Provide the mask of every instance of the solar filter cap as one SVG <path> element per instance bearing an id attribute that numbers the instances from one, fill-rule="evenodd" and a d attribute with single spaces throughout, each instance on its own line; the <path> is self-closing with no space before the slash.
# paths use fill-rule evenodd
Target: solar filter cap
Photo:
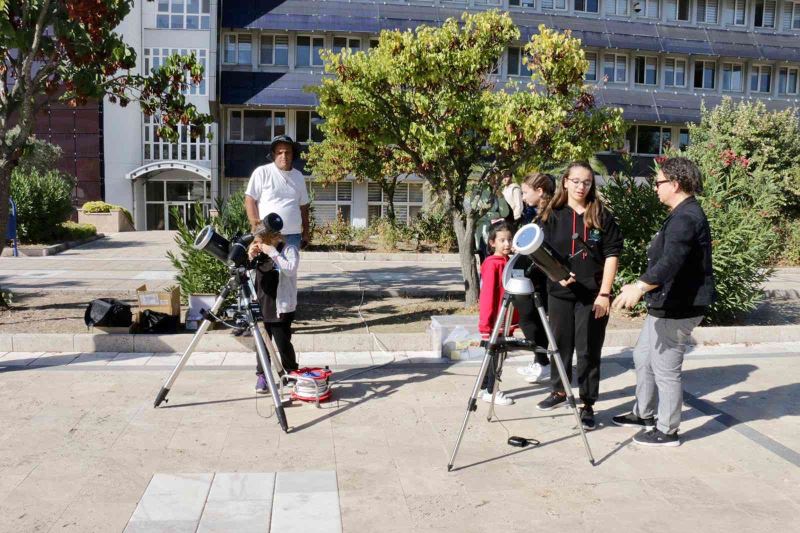
<path id="1" fill-rule="evenodd" d="M 278 233 L 282 230 L 284 224 L 281 216 L 276 213 L 269 213 L 262 221 L 262 223 L 267 230 L 271 232 Z"/>

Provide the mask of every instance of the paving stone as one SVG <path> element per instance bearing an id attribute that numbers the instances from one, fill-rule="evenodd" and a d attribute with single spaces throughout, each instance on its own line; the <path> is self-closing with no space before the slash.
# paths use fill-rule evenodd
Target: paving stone
<path id="1" fill-rule="evenodd" d="M 273 508 L 271 522 L 271 531 L 283 533 L 338 533 L 342 531 L 338 494 L 334 492 L 295 492 L 276 493 Z"/>
<path id="2" fill-rule="evenodd" d="M 208 498 L 209 501 L 224 501 L 231 500 L 242 501 L 253 500 L 272 501 L 275 484 L 275 473 L 216 473 L 211 488 Z"/>
<path id="3" fill-rule="evenodd" d="M 10 352 L 0 358 L 0 368 L 5 367 L 26 367 L 45 353 L 43 352 Z"/>
<path id="4" fill-rule="evenodd" d="M 83 352 L 78 353 L 78 357 L 73 360 L 68 364 L 71 366 L 85 366 L 89 365 L 96 366 L 104 366 L 117 357 L 120 353 L 116 352 L 92 352 L 88 353 Z"/>
<path id="5" fill-rule="evenodd" d="M 206 505 L 197 530 L 198 533 L 269 533 L 272 500 L 228 501 L 213 501 L 209 500 Z M 309 532 L 314 530 L 305 530 Z"/>
<path id="6" fill-rule="evenodd" d="M 143 366 L 153 357 L 153 353 L 123 352 L 118 354 L 118 356 L 108 362 L 108 366 L 115 366 L 119 365 L 130 366 Z"/>
<path id="7" fill-rule="evenodd" d="M 31 362 L 29 368 L 35 367 L 64 366 L 69 364 L 79 356 L 79 353 L 75 352 L 60 352 L 56 353 L 46 353 Z"/>

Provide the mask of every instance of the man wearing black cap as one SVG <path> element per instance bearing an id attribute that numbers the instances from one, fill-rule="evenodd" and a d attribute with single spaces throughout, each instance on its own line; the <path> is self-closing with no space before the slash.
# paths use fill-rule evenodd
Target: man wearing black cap
<path id="1" fill-rule="evenodd" d="M 297 151 L 295 142 L 288 135 L 280 135 L 272 139 L 271 146 L 272 163 L 257 167 L 252 173 L 245 192 L 245 207 L 252 230 L 266 216 L 271 213 L 279 214 L 284 223 L 283 234 L 287 243 L 301 248 L 310 241 L 308 211 L 309 199 L 303 174 L 291 166 Z"/>

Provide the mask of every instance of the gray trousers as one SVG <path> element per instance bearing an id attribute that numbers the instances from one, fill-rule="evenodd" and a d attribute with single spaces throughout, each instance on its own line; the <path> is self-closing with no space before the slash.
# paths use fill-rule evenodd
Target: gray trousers
<path id="1" fill-rule="evenodd" d="M 666 434 L 677 433 L 680 422 L 683 396 L 682 379 L 682 365 L 686 348 L 686 343 L 692 331 L 702 320 L 702 316 L 680 319 L 658 318 L 648 314 L 646 318 L 633 353 L 636 373 L 636 401 L 632 410 L 633 414 L 641 418 L 651 418 L 657 414 L 657 429 Z"/>

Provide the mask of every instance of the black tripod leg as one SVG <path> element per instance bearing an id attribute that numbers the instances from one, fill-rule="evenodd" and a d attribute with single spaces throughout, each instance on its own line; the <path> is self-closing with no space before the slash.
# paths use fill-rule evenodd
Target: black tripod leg
<path id="1" fill-rule="evenodd" d="M 280 365 L 279 361 L 270 340 L 263 337 L 260 330 L 251 315 L 249 318 L 251 332 L 255 341 L 257 356 L 261 363 L 268 386 L 274 402 L 277 417 L 280 425 L 284 432 L 288 432 L 288 424 L 279 391 L 275 383 L 270 362 L 267 345 L 272 348 L 270 351 L 273 355 L 272 359 L 278 361 L 276 365 Z"/>
<path id="2" fill-rule="evenodd" d="M 493 328 L 492 334 L 487 345 L 486 352 L 480 370 L 468 402 L 464 418 L 452 453 L 447 468 L 451 471 L 465 431 L 467 427 L 470 414 L 477 409 L 477 399 L 480 392 L 483 380 L 492 362 L 492 356 L 495 351 L 505 313 L 508 308 L 510 300 L 510 296 L 506 294 L 502 302 L 497 319 Z"/>
<path id="3" fill-rule="evenodd" d="M 188 362 L 190 357 L 203 335 L 208 329 L 211 323 L 207 318 L 202 322 L 180 360 L 162 387 L 157 396 L 154 403 L 154 407 L 158 407 L 162 402 L 166 401 L 166 398 L 172 386 L 180 373 Z M 220 294 L 211 309 L 210 314 L 214 316 L 218 312 L 228 295 L 230 290 L 230 282 Z"/>
<path id="4" fill-rule="evenodd" d="M 594 460 L 580 417 L 576 404 L 572 389 L 571 384 L 564 367 L 563 362 L 557 349 L 551 358 L 553 364 L 555 364 L 560 376 L 568 402 L 574 414 L 590 463 L 594 465 Z M 551 347 L 557 347 L 554 336 L 551 329 L 545 312 L 537 293 L 535 299 L 537 310 Z"/>

